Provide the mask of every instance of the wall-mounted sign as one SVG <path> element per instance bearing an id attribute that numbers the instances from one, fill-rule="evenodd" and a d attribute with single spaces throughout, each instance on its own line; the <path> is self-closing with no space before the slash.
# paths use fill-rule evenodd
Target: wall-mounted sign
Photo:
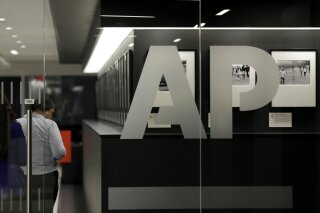
<path id="1" fill-rule="evenodd" d="M 269 127 L 274 128 L 278 127 L 279 129 L 280 127 L 287 128 L 291 128 L 292 126 L 292 113 L 269 113 Z"/>
<path id="2" fill-rule="evenodd" d="M 34 104 L 34 101 L 36 100 L 32 99 L 25 99 L 25 104 L 28 105 Z"/>

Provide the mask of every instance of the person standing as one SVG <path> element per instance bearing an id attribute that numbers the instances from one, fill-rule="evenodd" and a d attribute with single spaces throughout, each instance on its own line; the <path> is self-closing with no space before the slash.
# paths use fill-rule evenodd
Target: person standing
<path id="1" fill-rule="evenodd" d="M 304 76 L 303 75 L 303 67 L 301 65 L 300 70 L 300 77 Z"/>
<path id="2" fill-rule="evenodd" d="M 307 72 L 307 68 L 305 67 L 304 66 L 303 71 L 304 77 L 306 77 Z"/>
<path id="3" fill-rule="evenodd" d="M 45 101 L 41 100 L 39 104 L 39 100 L 35 100 L 35 104 L 31 105 L 32 115 L 32 168 L 33 188 L 38 191 L 42 191 L 44 185 L 44 193 L 42 193 L 43 200 L 48 202 L 44 202 L 50 205 L 45 208 L 52 210 L 57 197 L 59 187 L 58 186 L 58 181 L 57 160 L 62 159 L 66 154 L 66 150 L 63 143 L 59 129 L 55 121 L 51 120 L 55 109 L 53 102 L 46 97 Z M 21 124 L 24 134 L 27 135 L 27 116 L 26 116 L 16 120 Z M 26 168 L 23 168 L 26 172 Z"/>
<path id="4" fill-rule="evenodd" d="M 281 68 L 280 73 L 280 84 L 285 84 L 285 77 L 287 73 L 285 69 L 283 68 Z"/>
<path id="5" fill-rule="evenodd" d="M 295 79 L 295 75 L 296 67 L 292 67 L 292 80 L 294 83 Z"/>
<path id="6" fill-rule="evenodd" d="M 243 65 L 243 70 L 245 71 L 246 77 L 247 78 L 249 78 L 250 66 L 246 65 Z"/>

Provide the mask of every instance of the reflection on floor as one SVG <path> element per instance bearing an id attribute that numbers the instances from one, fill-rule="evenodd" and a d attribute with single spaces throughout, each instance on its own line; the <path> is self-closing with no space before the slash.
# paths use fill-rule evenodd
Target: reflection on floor
<path id="1" fill-rule="evenodd" d="M 61 188 L 60 200 L 58 213 L 89 213 L 87 209 L 83 191 L 82 186 L 78 185 L 62 185 Z"/>

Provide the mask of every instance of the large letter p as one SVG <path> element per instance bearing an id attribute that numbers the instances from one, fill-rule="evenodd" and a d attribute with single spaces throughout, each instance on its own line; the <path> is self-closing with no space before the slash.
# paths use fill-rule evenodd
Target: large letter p
<path id="1" fill-rule="evenodd" d="M 273 98 L 275 96 L 279 86 L 279 74 L 277 65 L 271 55 L 264 51 L 264 50 L 248 46 L 210 46 L 210 92 L 211 104 L 210 108 L 211 114 L 211 138 L 232 138 L 233 131 L 232 112 L 232 64 L 243 64 L 248 65 L 254 68 L 257 74 L 257 82 L 255 88 L 246 93 L 241 93 L 240 98 L 240 111 L 248 111 L 260 108 L 268 104 Z"/>

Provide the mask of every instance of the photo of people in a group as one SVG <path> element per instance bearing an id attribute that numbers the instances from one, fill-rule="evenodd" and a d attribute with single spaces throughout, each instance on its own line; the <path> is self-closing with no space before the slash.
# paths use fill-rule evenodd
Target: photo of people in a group
<path id="1" fill-rule="evenodd" d="M 301 84 L 305 85 L 306 84 L 310 84 L 310 61 L 308 60 L 278 60 L 277 63 L 279 70 L 280 84 L 284 85 L 297 84 Z"/>
<path id="2" fill-rule="evenodd" d="M 232 85 L 249 85 L 250 83 L 250 71 L 251 67 L 247 65 L 237 64 L 233 64 L 232 67 Z"/>

